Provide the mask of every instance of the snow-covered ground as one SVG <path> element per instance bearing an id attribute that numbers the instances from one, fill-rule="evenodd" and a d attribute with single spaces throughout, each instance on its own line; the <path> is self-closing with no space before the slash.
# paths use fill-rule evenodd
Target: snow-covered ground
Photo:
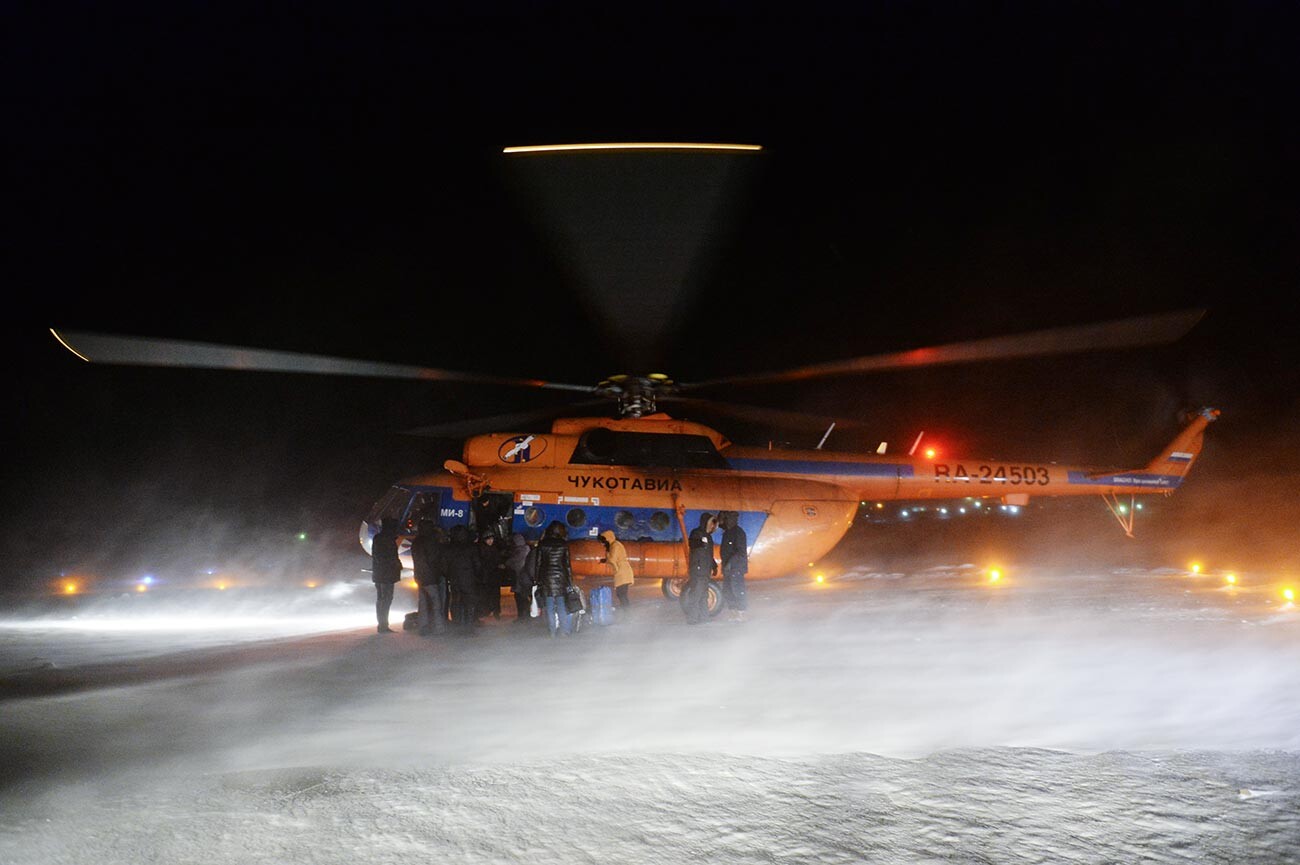
<path id="1" fill-rule="evenodd" d="M 956 565 L 887 572 L 849 566 L 819 584 L 808 578 L 751 583 L 751 621 L 688 627 L 655 585 L 637 586 L 630 615 L 567 640 L 549 640 L 538 622 L 514 623 L 507 594 L 504 616 L 465 638 L 374 634 L 371 586 L 342 583 L 310 593 L 132 598 L 122 597 L 0 622 L 0 863 L 487 862 L 1300 862 L 1300 614 L 1268 579 L 1154 570 L 1084 572 L 1025 568 L 993 582 L 981 567 Z M 405 592 L 394 607 L 394 623 L 412 606 Z"/>

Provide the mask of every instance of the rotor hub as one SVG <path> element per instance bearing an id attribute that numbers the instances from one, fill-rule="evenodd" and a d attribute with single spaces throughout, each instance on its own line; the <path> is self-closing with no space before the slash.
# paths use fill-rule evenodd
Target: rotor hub
<path id="1" fill-rule="evenodd" d="M 620 375 L 612 376 L 598 384 L 594 390 L 597 394 L 615 399 L 617 403 L 619 416 L 623 418 L 637 418 L 657 412 L 657 397 L 677 391 L 677 387 L 674 381 L 664 374 L 655 373 L 648 375 Z"/>

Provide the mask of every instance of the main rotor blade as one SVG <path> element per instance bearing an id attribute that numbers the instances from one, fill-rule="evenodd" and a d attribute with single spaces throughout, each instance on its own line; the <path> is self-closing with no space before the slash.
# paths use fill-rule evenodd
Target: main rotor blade
<path id="1" fill-rule="evenodd" d="M 723 414 L 742 420 L 782 429 L 823 431 L 833 424 L 842 429 L 863 428 L 867 425 L 861 421 L 821 416 L 776 409 L 672 395 L 664 395 L 657 398 L 658 403 L 684 407 L 701 411 Z"/>
<path id="2" fill-rule="evenodd" d="M 1149 315 L 1088 325 L 1059 327 L 1015 335 L 977 340 L 816 364 L 783 371 L 735 376 L 679 385 L 683 391 L 721 385 L 782 383 L 835 375 L 862 374 L 908 369 L 1116 349 L 1170 343 L 1185 335 L 1205 314 L 1203 308 Z"/>
<path id="3" fill-rule="evenodd" d="M 122 365 L 219 369 L 249 371 L 335 375 L 473 383 L 592 392 L 592 387 L 539 380 L 466 373 L 397 364 L 356 360 L 290 352 L 203 343 L 76 332 L 61 332 L 51 328 L 51 332 L 60 343 L 75 355 L 88 362 Z"/>
<path id="4" fill-rule="evenodd" d="M 608 409 L 611 404 L 609 400 L 597 400 L 524 412 L 461 420 L 404 430 L 400 434 L 432 438 L 459 438 L 487 432 L 526 432 L 543 431 L 530 429 L 529 425 L 569 415 L 578 416 L 592 408 Z"/>

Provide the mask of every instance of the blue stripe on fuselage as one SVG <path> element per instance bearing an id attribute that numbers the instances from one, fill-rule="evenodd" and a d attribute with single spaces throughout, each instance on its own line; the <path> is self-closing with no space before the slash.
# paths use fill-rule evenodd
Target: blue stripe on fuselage
<path id="1" fill-rule="evenodd" d="M 727 460 L 728 466 L 734 470 L 793 474 L 865 477 L 902 477 L 909 478 L 913 476 L 913 467 L 908 464 L 888 464 L 861 462 L 793 460 L 742 458 Z"/>
<path id="2" fill-rule="evenodd" d="M 1068 473 L 1068 484 L 1133 487 L 1166 489 L 1178 487 L 1182 480 L 1181 476 L 1162 475 L 1139 472 L 1133 472 L 1099 476 L 1091 476 L 1084 472 L 1072 471 Z"/>

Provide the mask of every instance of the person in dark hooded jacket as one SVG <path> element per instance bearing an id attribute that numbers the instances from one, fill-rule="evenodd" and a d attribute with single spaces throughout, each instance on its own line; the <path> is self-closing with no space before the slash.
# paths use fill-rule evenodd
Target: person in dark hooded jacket
<path id="1" fill-rule="evenodd" d="M 376 600 L 377 632 L 382 633 L 392 633 L 389 623 L 389 613 L 394 595 L 394 587 L 400 580 L 402 570 L 397 545 L 399 540 L 398 523 L 397 518 L 383 518 L 380 530 L 372 539 L 371 547 L 372 561 L 372 580 L 376 588 Z"/>
<path id="2" fill-rule="evenodd" d="M 480 584 L 476 617 L 480 618 L 491 615 L 496 619 L 500 619 L 501 609 L 501 588 L 503 580 L 504 556 L 502 547 L 498 544 L 496 535 L 490 531 L 482 534 L 479 539 L 478 550 L 480 558 Z"/>
<path id="3" fill-rule="evenodd" d="M 509 535 L 507 542 L 507 550 L 504 560 L 505 569 L 508 573 L 516 605 L 517 623 L 529 620 L 531 595 L 533 582 L 531 576 L 525 573 L 525 563 L 531 549 L 521 533 L 516 532 Z"/>
<path id="4" fill-rule="evenodd" d="M 739 514 L 734 511 L 724 511 L 721 515 L 721 522 L 723 533 L 719 550 L 723 580 L 723 592 L 725 600 L 730 609 L 730 621 L 741 622 L 746 621 L 747 595 L 745 576 L 748 570 L 748 548 L 747 535 L 739 523 Z"/>
<path id="5" fill-rule="evenodd" d="M 420 520 L 418 535 L 411 541 L 411 552 L 415 582 L 418 590 L 417 613 L 418 628 L 421 635 L 440 634 L 446 631 L 446 614 L 443 608 L 446 596 L 446 588 L 443 579 L 442 569 L 438 567 L 438 559 L 446 548 L 442 541 L 443 531 L 432 518 Z"/>
<path id="6" fill-rule="evenodd" d="M 573 585 L 572 571 L 565 524 L 557 520 L 550 523 L 536 549 L 536 580 L 539 587 L 539 603 L 543 603 L 550 635 L 554 637 L 559 633 L 571 636 L 573 628 L 572 616 L 567 610 L 565 599 L 568 588 Z"/>
<path id="7" fill-rule="evenodd" d="M 462 628 L 469 630 L 475 622 L 476 598 L 481 579 L 481 567 L 478 549 L 471 537 L 468 528 L 463 525 L 454 525 L 450 531 L 450 542 L 443 550 L 439 562 L 451 594 L 452 622 Z"/>
<path id="8" fill-rule="evenodd" d="M 718 564 L 714 554 L 715 548 L 712 536 L 717 528 L 717 519 L 712 513 L 706 512 L 700 514 L 698 527 L 691 531 L 689 538 L 689 580 L 683 591 L 684 610 L 687 624 L 696 624 L 707 621 L 708 591 L 711 579 L 717 573 Z"/>

